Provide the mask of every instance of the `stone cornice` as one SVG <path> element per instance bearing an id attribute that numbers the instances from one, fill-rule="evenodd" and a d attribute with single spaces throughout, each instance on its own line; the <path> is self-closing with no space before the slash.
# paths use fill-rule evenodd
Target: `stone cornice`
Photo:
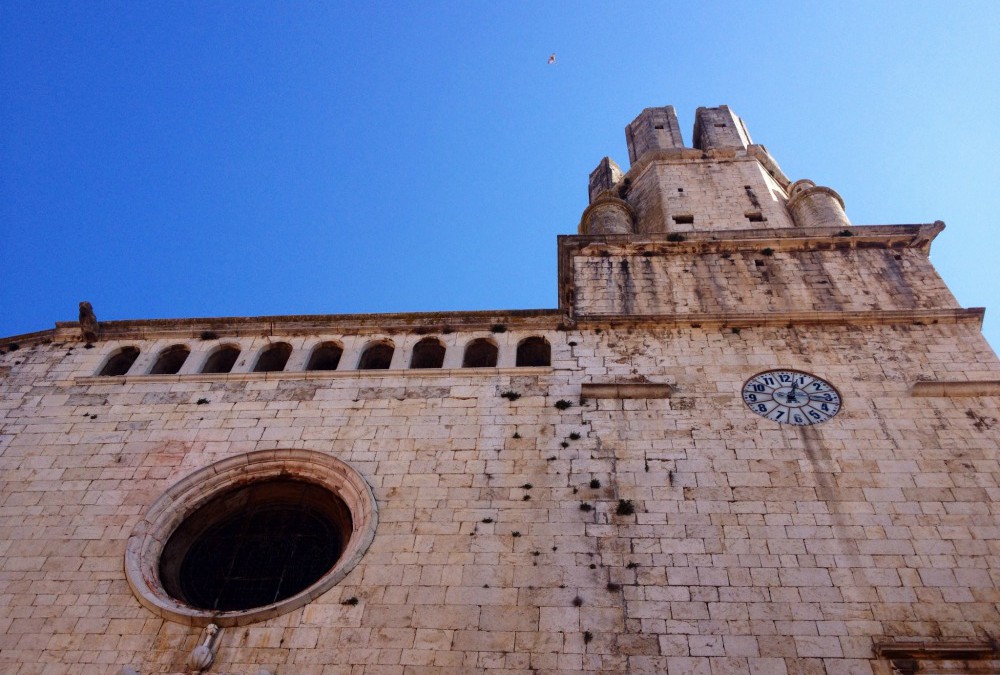
<path id="1" fill-rule="evenodd" d="M 655 399 L 670 398 L 674 389 L 669 383 L 638 382 L 591 382 L 581 384 L 580 401 L 591 399 Z"/>
<path id="2" fill-rule="evenodd" d="M 293 380 L 350 380 L 369 381 L 384 378 L 397 379 L 403 377 L 409 380 L 429 378 L 433 379 L 463 377 L 481 379 L 503 376 L 548 375 L 554 371 L 551 366 L 522 367 L 511 368 L 410 369 L 396 370 L 385 369 L 373 370 L 295 371 L 233 373 L 214 374 L 202 373 L 163 375 L 93 376 L 77 377 L 60 383 L 65 385 L 136 384 L 189 382 L 237 382 Z"/>
<path id="3" fill-rule="evenodd" d="M 100 341 L 169 338 L 193 338 L 205 331 L 217 333 L 220 338 L 227 338 L 328 333 L 345 335 L 350 334 L 445 333 L 452 331 L 490 330 L 499 324 L 507 328 L 530 329 L 553 329 L 561 323 L 562 314 L 556 309 L 534 309 L 530 310 L 504 310 L 326 315 L 295 315 L 260 317 L 235 317 L 151 319 L 100 322 Z M 77 341 L 81 340 L 78 322 L 57 322 L 55 330 L 30 334 L 35 342 L 54 341 Z M 17 335 L 0 342 L 17 342 Z"/>
<path id="4" fill-rule="evenodd" d="M 621 178 L 634 183 L 653 164 L 688 164 L 703 161 L 718 163 L 722 161 L 739 162 L 758 162 L 779 184 L 783 189 L 787 189 L 791 182 L 778 166 L 765 147 L 759 144 L 751 144 L 746 149 L 734 148 L 718 148 L 706 150 L 691 148 L 675 148 L 645 151 Z"/>
<path id="5" fill-rule="evenodd" d="M 601 255 L 605 253 L 628 255 L 656 254 L 661 255 L 719 253 L 759 249 L 769 247 L 776 251 L 848 249 L 877 247 L 886 248 L 914 248 L 927 252 L 932 241 L 946 227 L 942 221 L 926 224 L 905 224 L 853 226 L 849 228 L 819 227 L 801 228 L 766 228 L 685 232 L 679 241 L 676 234 L 612 235 L 563 235 L 558 237 L 561 264 L 564 251 L 585 255 Z"/>
<path id="6" fill-rule="evenodd" d="M 947 381 L 940 380 L 936 381 L 919 381 L 913 384 L 910 394 L 915 397 L 965 397 L 988 396 L 1000 396 L 1000 380 L 979 380 L 967 381 L 961 380 Z"/>
<path id="7" fill-rule="evenodd" d="M 652 326 L 667 328 L 739 328 L 785 326 L 830 325 L 854 325 L 861 326 L 911 324 L 918 325 L 951 324 L 973 322 L 981 326 L 985 308 L 968 308 L 964 309 L 929 309 L 814 312 L 810 311 L 740 312 L 700 313 L 661 315 L 589 315 L 577 317 L 570 327 L 574 329 L 583 329 L 599 327 Z"/>

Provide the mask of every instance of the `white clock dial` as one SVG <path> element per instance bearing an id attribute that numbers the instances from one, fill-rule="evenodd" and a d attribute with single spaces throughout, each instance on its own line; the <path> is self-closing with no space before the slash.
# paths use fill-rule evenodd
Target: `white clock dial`
<path id="1" fill-rule="evenodd" d="M 841 406 L 841 397 L 832 385 L 822 379 L 804 372 L 789 370 L 770 370 L 751 377 L 743 386 L 742 394 L 745 404 L 756 414 L 776 422 L 795 425 L 810 425 L 827 421 L 838 413 Z"/>

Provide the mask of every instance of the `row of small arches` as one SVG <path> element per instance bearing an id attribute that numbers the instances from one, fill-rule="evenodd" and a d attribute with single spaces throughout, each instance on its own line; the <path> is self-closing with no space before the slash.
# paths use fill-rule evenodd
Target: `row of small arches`
<path id="1" fill-rule="evenodd" d="M 409 369 L 434 369 L 443 367 L 447 347 L 438 338 L 427 337 L 413 345 Z M 516 353 L 516 367 L 551 366 L 551 346 L 544 337 L 534 336 L 518 342 Z M 466 344 L 462 361 L 462 368 L 488 368 L 497 366 L 499 350 L 497 344 L 489 338 L 477 338 Z M 375 341 L 364 347 L 357 364 L 357 370 L 389 370 L 395 350 L 393 343 L 388 341 Z M 312 351 L 306 366 L 308 371 L 332 371 L 340 367 L 344 350 L 340 342 L 331 341 L 318 344 Z M 161 350 L 147 375 L 173 375 L 180 371 L 192 351 L 185 345 L 177 344 Z M 260 354 L 251 372 L 278 372 L 283 371 L 293 351 L 292 346 L 284 342 L 273 343 Z M 241 353 L 240 347 L 233 345 L 221 345 L 209 355 L 200 372 L 208 374 L 223 374 L 231 372 Z M 121 376 L 128 373 L 140 355 L 140 349 L 134 346 L 127 346 L 116 351 L 107 359 L 99 372 L 99 376 Z"/>

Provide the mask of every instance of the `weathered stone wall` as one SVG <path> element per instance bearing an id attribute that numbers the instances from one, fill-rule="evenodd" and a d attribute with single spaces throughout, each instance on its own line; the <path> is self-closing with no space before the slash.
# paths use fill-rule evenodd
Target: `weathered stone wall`
<path id="1" fill-rule="evenodd" d="M 247 479 L 241 462 L 266 456 L 267 472 L 294 476 L 322 452 L 326 475 L 351 475 L 355 498 L 341 501 L 369 509 L 370 544 L 344 578 L 248 622 L 228 616 L 211 673 L 250 674 L 262 666 L 282 675 L 577 672 L 890 675 L 889 658 L 977 659 L 974 672 L 1000 672 L 1000 363 L 979 333 L 980 310 L 960 309 L 926 258 L 941 224 L 851 227 L 833 191 L 798 181 L 801 205 L 786 209 L 788 180 L 728 108 L 699 109 L 695 148 L 684 148 L 672 108 L 646 109 L 628 128 L 631 169 L 624 176 L 609 159 L 593 173 L 580 236 L 559 238 L 559 310 L 88 323 L 86 344 L 76 323 L 28 336 L 0 356 L 0 672 L 27 675 L 184 672 L 203 618 L 164 603 L 139 602 L 127 580 L 156 581 L 156 557 L 136 565 L 133 543 L 157 541 L 190 506 L 180 496 Z M 750 412 L 740 394 L 748 378 L 775 368 L 804 370 L 832 382 L 843 402 L 839 415 L 814 427 L 783 426 Z M 442 369 L 409 369 L 415 344 L 433 336 L 446 348 Z M 551 346 L 551 366 L 516 367 L 518 344 L 543 335 Z M 497 344 L 495 368 L 461 368 L 464 346 L 483 337 Z M 330 340 L 344 348 L 337 371 L 307 371 L 313 347 Z M 211 351 L 224 342 L 242 350 L 231 373 L 201 374 Z M 191 352 L 177 375 L 149 375 L 159 353 L 179 344 Z M 366 346 L 378 340 L 395 348 L 388 370 L 357 370 Z M 276 341 L 292 350 L 283 372 L 252 373 L 261 353 Z M 97 377 L 110 355 L 126 346 L 142 351 L 124 376 Z"/>
<path id="2" fill-rule="evenodd" d="M 897 310 L 923 308 L 954 308 L 958 305 L 924 253 L 915 249 L 900 250 L 872 248 L 831 250 L 782 251 L 760 246 L 753 249 L 708 253 L 654 253 L 616 255 L 605 250 L 575 256 L 572 261 L 575 281 L 575 310 L 580 315 L 662 315 L 723 312 L 834 311 Z"/>
<path id="3" fill-rule="evenodd" d="M 741 329 L 581 326 L 573 330 L 511 327 L 498 337 L 511 342 L 541 332 L 552 343 L 552 368 L 357 372 L 346 357 L 341 371 L 94 378 L 112 343 L 85 350 L 79 342 L 26 347 L 0 357 L 7 374 L 0 381 L 0 670 L 14 674 L 111 673 L 130 663 L 144 673 L 180 672 L 201 630 L 161 619 L 139 604 L 126 583 L 122 564 L 126 538 L 165 488 L 200 468 L 235 454 L 270 448 L 303 448 L 329 453 L 350 464 L 371 483 L 378 503 L 379 523 L 371 549 L 342 583 L 305 607 L 260 623 L 224 629 L 214 672 L 251 673 L 260 665 L 295 674 L 509 671 L 865 673 L 874 668 L 872 641 L 888 637 L 995 637 L 1000 620 L 1000 477 L 997 397 L 912 397 L 911 387 L 917 380 L 999 380 L 1000 366 L 972 322 L 934 325 L 751 327 Z M 844 410 L 830 422 L 806 429 L 779 425 L 755 416 L 741 403 L 740 388 L 749 376 L 774 367 L 797 368 L 825 377 L 840 389 Z M 671 399 L 579 401 L 582 383 L 642 379 L 672 384 Z M 361 343 L 369 338 L 330 334 L 288 339 L 299 350 L 322 338 Z M 147 354 L 176 340 L 136 341 Z M 386 333 L 398 346 L 415 343 L 414 334 Z M 616 515 L 621 498 L 634 502 L 635 515 Z M 480 333 L 441 335 L 459 346 Z M 238 338 L 247 355 L 265 339 Z"/>
<path id="4" fill-rule="evenodd" d="M 785 206 L 787 198 L 782 187 L 767 173 L 756 159 L 746 156 L 730 159 L 700 159 L 700 152 L 694 152 L 699 158 L 655 159 L 633 176 L 626 198 L 637 214 L 636 233 L 688 232 L 698 230 L 721 231 L 763 227 L 788 228 L 795 226 Z"/>

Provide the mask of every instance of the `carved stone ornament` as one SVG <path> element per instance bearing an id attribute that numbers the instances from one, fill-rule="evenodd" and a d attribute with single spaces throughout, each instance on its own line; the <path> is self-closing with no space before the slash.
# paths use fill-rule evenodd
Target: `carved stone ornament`
<path id="1" fill-rule="evenodd" d="M 90 302 L 83 301 L 79 303 L 79 323 L 82 336 L 88 343 L 97 341 L 99 332 L 99 328 L 95 313 Z"/>
<path id="2" fill-rule="evenodd" d="M 203 642 L 194 648 L 190 654 L 188 660 L 188 665 L 196 672 L 200 672 L 208 668 L 214 660 L 214 649 L 216 638 L 219 633 L 219 627 L 214 624 L 210 624 L 203 630 Z"/>

